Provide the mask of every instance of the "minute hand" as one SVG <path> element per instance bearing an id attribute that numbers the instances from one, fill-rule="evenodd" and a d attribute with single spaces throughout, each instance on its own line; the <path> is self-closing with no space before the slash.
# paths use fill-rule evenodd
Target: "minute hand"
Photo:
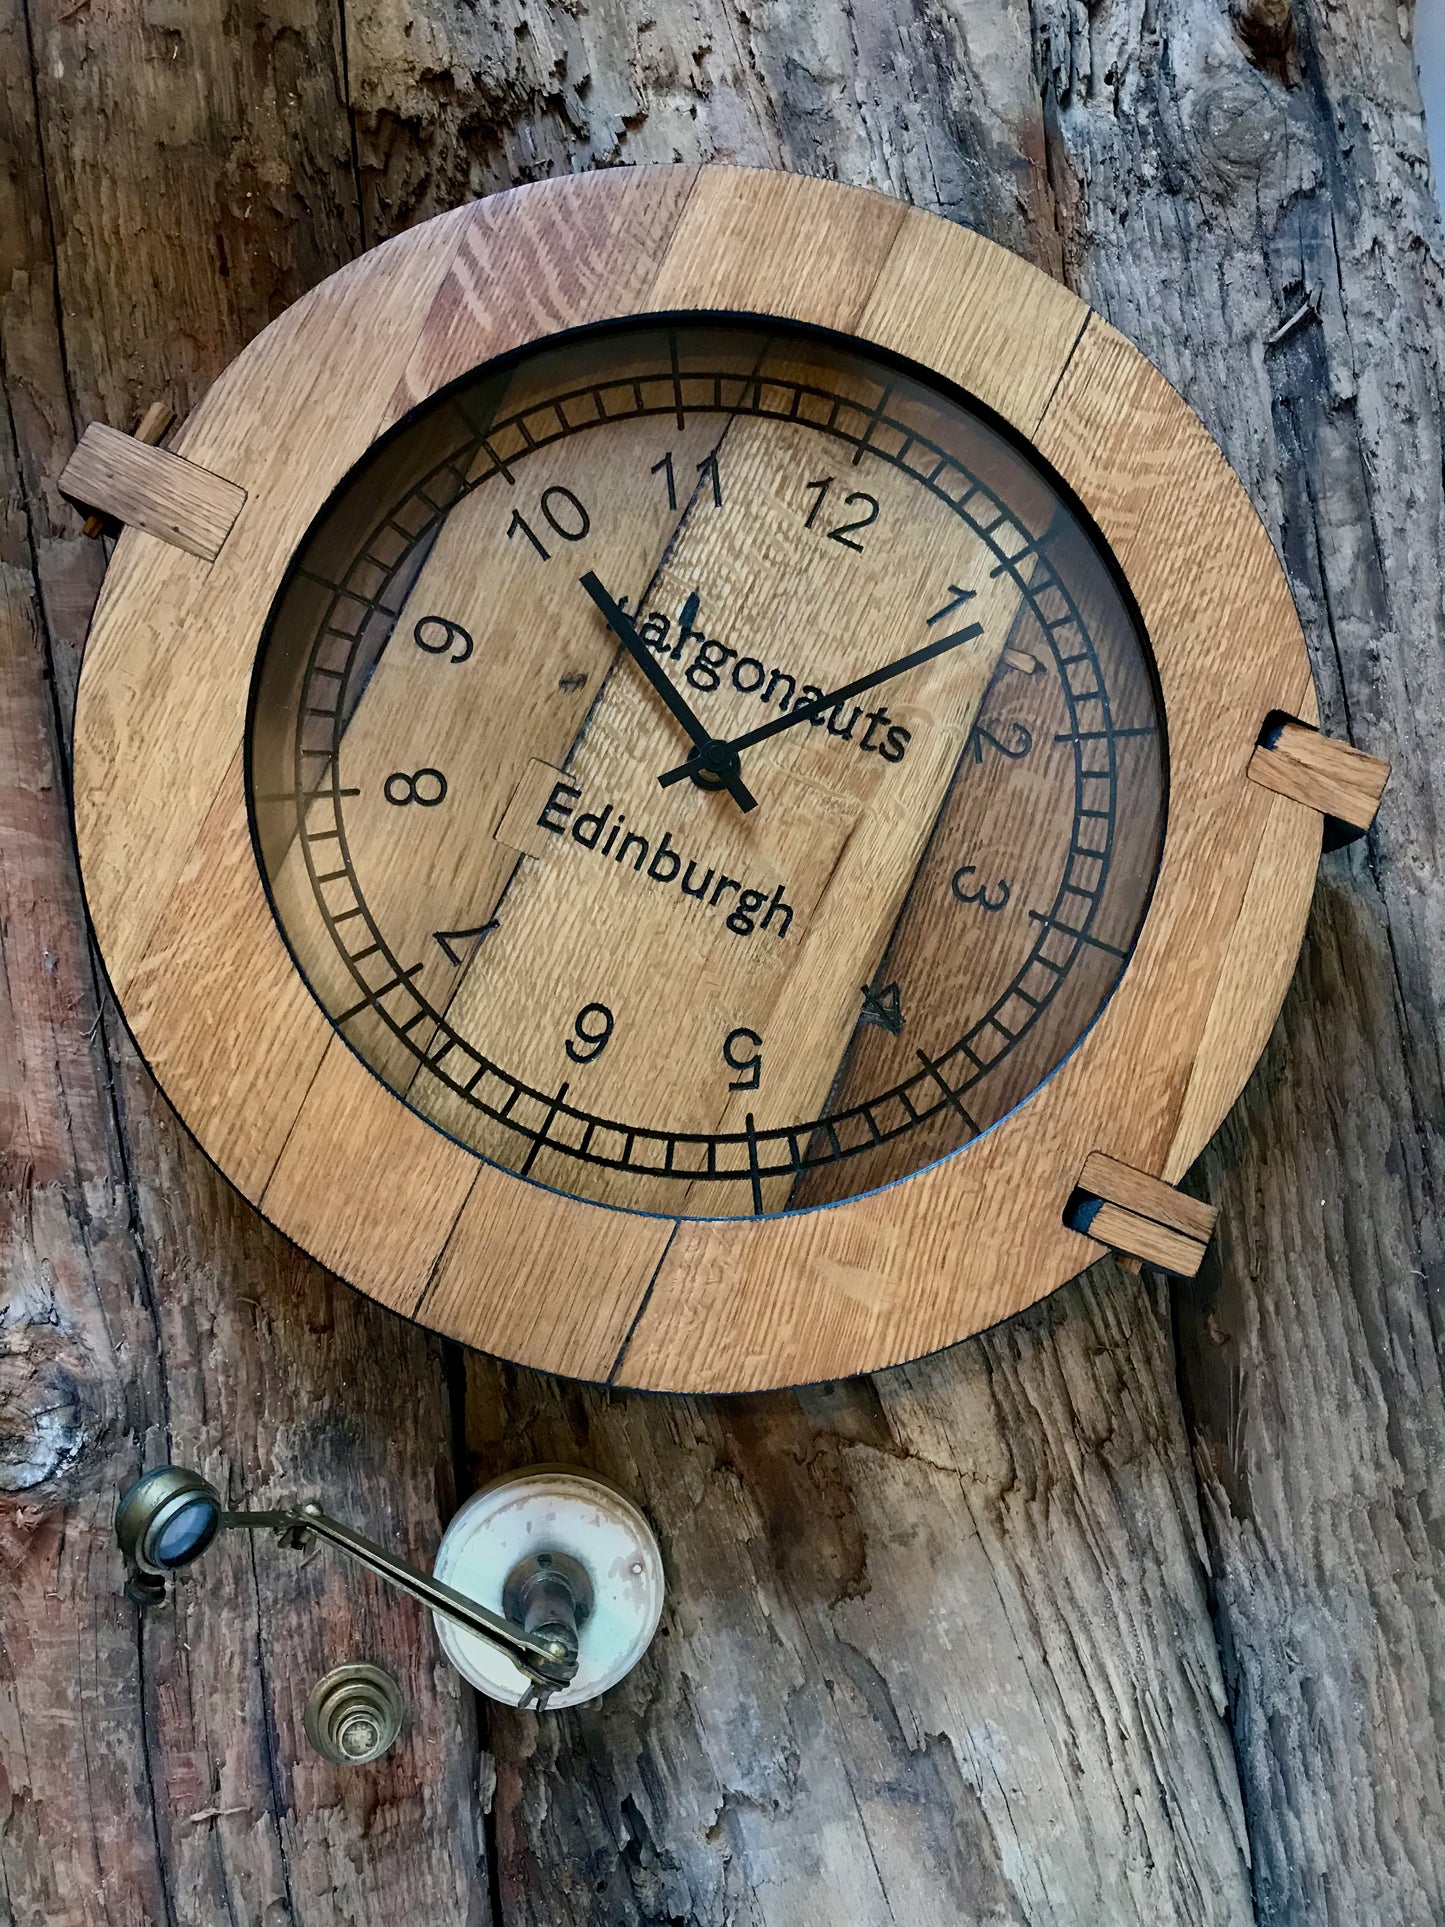
<path id="1" fill-rule="evenodd" d="M 974 623 L 937 640 L 810 702 L 796 706 L 752 730 L 730 740 L 728 747 L 737 752 L 823 714 L 839 703 L 908 671 L 983 633 L 982 624 Z M 661 786 L 668 786 L 691 776 L 704 765 L 700 753 L 660 776 Z"/>

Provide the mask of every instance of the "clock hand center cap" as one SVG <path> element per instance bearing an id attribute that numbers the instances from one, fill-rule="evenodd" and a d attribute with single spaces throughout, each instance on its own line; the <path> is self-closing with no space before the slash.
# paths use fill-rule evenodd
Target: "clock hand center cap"
<path id="1" fill-rule="evenodd" d="M 740 772 L 740 756 L 727 740 L 713 738 L 699 748 L 691 761 L 696 765 L 690 772 L 694 783 L 703 788 L 714 790 L 722 787 Z"/>

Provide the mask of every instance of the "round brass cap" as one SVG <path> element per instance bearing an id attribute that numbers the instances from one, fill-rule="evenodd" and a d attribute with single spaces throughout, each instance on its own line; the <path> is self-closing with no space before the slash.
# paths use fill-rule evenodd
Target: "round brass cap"
<path id="1" fill-rule="evenodd" d="M 304 1711 L 304 1727 L 311 1744 L 322 1757 L 338 1765 L 362 1765 L 381 1757 L 395 1742 L 400 1733 L 406 1708 L 400 1685 L 388 1671 L 371 1663 L 351 1662 L 331 1670 L 312 1687 Z"/>

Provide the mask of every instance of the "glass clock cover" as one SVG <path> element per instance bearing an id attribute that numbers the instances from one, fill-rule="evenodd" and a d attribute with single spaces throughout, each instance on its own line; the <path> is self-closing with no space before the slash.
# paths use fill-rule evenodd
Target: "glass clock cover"
<path id="1" fill-rule="evenodd" d="M 1028 1097 L 1084 1036 L 1118 981 L 1141 925 L 1158 863 L 1165 811 L 1165 742 L 1147 646 L 1098 538 L 1033 455 L 965 399 L 846 342 L 812 331 L 712 318 L 595 329 L 479 369 L 376 445 L 311 528 L 274 608 L 256 670 L 248 742 L 251 819 L 274 910 L 298 966 L 338 1030 L 379 1079 L 443 1131 L 519 1175 L 600 1204 L 700 1218 L 784 1212 L 856 1196 L 956 1152 Z"/>

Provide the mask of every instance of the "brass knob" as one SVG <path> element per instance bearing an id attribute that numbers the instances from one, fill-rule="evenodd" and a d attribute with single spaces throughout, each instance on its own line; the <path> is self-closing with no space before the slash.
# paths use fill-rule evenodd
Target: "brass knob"
<path id="1" fill-rule="evenodd" d="M 400 1732 L 406 1708 L 401 1689 L 392 1675 L 377 1665 L 354 1661 L 331 1670 L 311 1688 L 304 1711 L 304 1727 L 311 1744 L 322 1757 L 338 1765 L 361 1765 L 379 1758 L 393 1745 Z"/>

